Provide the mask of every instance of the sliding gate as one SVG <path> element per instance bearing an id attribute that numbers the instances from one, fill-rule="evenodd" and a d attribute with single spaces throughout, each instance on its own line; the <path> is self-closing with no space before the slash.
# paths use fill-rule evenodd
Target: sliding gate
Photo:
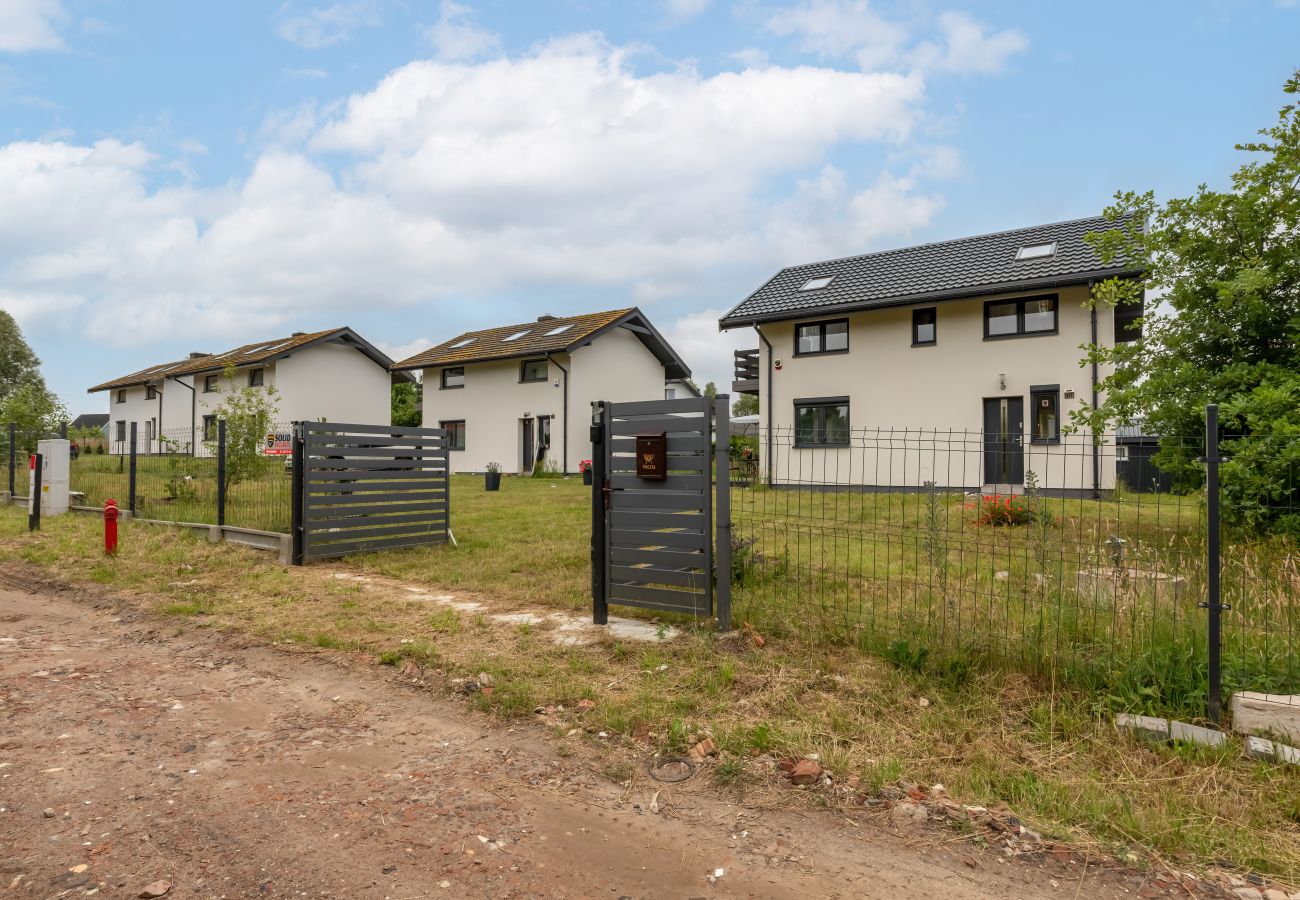
<path id="1" fill-rule="evenodd" d="M 728 397 L 617 403 L 593 403 L 593 520 L 592 549 L 594 622 L 605 624 L 610 604 L 717 618 L 720 630 L 730 628 L 730 533 Z"/>
<path id="2" fill-rule="evenodd" d="M 449 533 L 449 471 L 446 432 L 441 429 L 307 422 L 295 424 L 293 448 L 293 554 L 295 564 L 356 553 L 447 542 Z"/>

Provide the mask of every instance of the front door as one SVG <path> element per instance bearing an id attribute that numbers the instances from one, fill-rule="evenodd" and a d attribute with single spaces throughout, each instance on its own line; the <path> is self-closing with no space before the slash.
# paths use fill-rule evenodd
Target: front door
<path id="1" fill-rule="evenodd" d="M 1024 481 L 1023 438 L 1023 398 L 1019 397 L 984 398 L 984 483 L 992 485 L 1022 485 Z"/>
<path id="2" fill-rule="evenodd" d="M 531 474 L 535 460 L 534 423 L 533 418 L 524 418 L 522 422 L 522 463 L 521 474 Z"/>

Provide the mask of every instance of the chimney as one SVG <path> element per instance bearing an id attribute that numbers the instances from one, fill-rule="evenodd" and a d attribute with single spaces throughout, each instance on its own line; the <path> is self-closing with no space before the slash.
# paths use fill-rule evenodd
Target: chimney
<path id="1" fill-rule="evenodd" d="M 291 333 L 291 337 L 294 338 L 300 337 L 305 335 L 305 332 L 298 331 Z"/>
<path id="2" fill-rule="evenodd" d="M 544 314 L 537 317 L 537 322 L 543 322 L 552 321 L 556 319 L 555 315 L 548 314 Z"/>
<path id="3" fill-rule="evenodd" d="M 204 352 L 190 352 L 188 356 L 189 359 L 197 359 L 209 356 L 212 354 Z"/>

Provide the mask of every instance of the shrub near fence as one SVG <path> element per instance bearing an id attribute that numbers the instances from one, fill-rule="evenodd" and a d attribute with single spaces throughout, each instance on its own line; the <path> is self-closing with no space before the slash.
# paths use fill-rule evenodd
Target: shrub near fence
<path id="1" fill-rule="evenodd" d="M 1095 444 L 1090 436 L 1065 435 L 1049 448 L 1024 446 L 1025 492 L 983 485 L 985 440 L 980 432 L 853 429 L 841 447 L 806 447 L 791 430 L 759 435 L 757 459 L 737 459 L 732 469 L 736 615 L 760 628 L 862 646 L 905 665 L 958 673 L 977 663 L 1008 665 L 1098 689 L 1116 706 L 1204 713 L 1207 692 L 1206 523 L 1203 489 L 1186 494 L 1135 493 L 1115 481 L 1115 445 L 1108 435 Z M 1300 577 L 1294 540 L 1226 531 L 1223 537 L 1223 688 L 1278 692 L 1300 692 Z M 1093 496 L 1094 459 L 1100 490 Z"/>
<path id="2" fill-rule="evenodd" d="M 206 441 L 201 433 L 192 436 L 189 429 L 165 430 L 154 438 L 142 433 L 137 436 L 135 512 L 141 518 L 208 524 L 218 524 L 218 457 L 215 433 Z M 287 442 L 278 443 L 253 464 L 249 478 L 229 486 L 226 500 L 224 525 L 287 533 L 290 527 L 292 474 L 287 453 L 280 455 L 288 446 Z M 87 505 L 100 506 L 110 497 L 126 509 L 130 496 L 130 446 L 114 442 L 109 449 L 125 453 L 83 454 L 72 463 L 71 486 L 74 491 L 84 492 Z M 291 424 L 275 424 L 271 433 L 282 436 L 291 432 Z"/>

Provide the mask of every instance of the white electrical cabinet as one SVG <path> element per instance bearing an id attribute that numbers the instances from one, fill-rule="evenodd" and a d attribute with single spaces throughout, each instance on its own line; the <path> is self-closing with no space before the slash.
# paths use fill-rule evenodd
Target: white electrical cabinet
<path id="1" fill-rule="evenodd" d="M 43 456 L 42 467 L 42 482 L 40 490 L 41 514 L 46 516 L 63 514 L 69 512 L 70 476 L 70 441 L 61 439 L 39 440 L 37 452 Z M 34 480 L 35 474 L 33 468 L 29 468 L 29 479 Z"/>

